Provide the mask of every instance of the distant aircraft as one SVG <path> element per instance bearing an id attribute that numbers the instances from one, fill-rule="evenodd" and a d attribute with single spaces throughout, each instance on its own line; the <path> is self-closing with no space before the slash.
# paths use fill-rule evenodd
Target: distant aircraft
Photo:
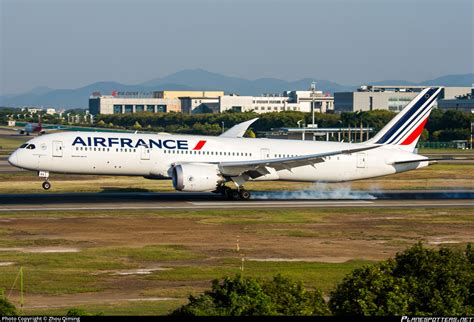
<path id="1" fill-rule="evenodd" d="M 428 166 L 432 159 L 416 154 L 415 148 L 435 101 L 442 88 L 425 88 L 373 138 L 365 142 L 357 143 L 243 138 L 244 133 L 255 119 L 238 124 L 217 137 L 205 136 L 124 133 L 68 132 L 48 134 L 31 139 L 12 154 L 8 160 L 15 167 L 38 171 L 38 175 L 45 178 L 43 189 L 52 187 L 48 180 L 49 172 L 83 174 L 142 176 L 151 179 L 171 179 L 175 189 L 181 191 L 211 192 L 221 193 L 234 200 L 248 200 L 251 193 L 243 187 L 248 180 L 275 181 L 279 180 L 313 182 L 339 182 L 370 178 L 403 172 Z M 233 182 L 234 190 L 224 184 Z"/>
<path id="2" fill-rule="evenodd" d="M 18 130 L 20 134 L 24 134 L 29 136 L 29 135 L 33 133 L 43 134 L 46 132 L 45 131 L 42 126 L 42 118 L 40 114 L 38 116 L 38 123 L 30 123 L 32 122 L 27 123 L 23 129 Z"/>

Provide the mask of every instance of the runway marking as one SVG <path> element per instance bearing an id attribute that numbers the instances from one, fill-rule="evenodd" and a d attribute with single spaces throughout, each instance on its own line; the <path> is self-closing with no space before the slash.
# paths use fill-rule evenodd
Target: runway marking
<path id="1" fill-rule="evenodd" d="M 141 205 L 131 206 L 123 206 L 117 205 L 111 206 L 107 205 L 101 206 L 73 206 L 43 207 L 39 204 L 37 207 L 12 205 L 12 207 L 1 207 L 0 212 L 29 211 L 90 211 L 94 210 L 98 211 L 103 210 L 190 210 L 205 209 L 230 209 L 234 208 L 241 209 L 252 209 L 279 208 L 279 207 L 288 208 L 326 207 L 335 208 L 339 207 L 343 208 L 348 207 L 370 207 L 393 208 L 420 208 L 424 207 L 428 208 L 451 207 L 474 207 L 474 201 L 467 201 L 465 200 L 457 202 L 438 202 L 434 200 L 423 202 L 418 202 L 413 200 L 391 201 L 382 201 L 311 201 L 297 202 L 286 201 L 276 202 L 274 201 L 262 202 L 186 202 L 188 205 L 155 205 L 145 206 Z"/>
<path id="2" fill-rule="evenodd" d="M 15 208 L 0 208 L 0 212 L 13 211 L 55 211 L 62 210 L 66 211 L 83 210 L 130 210 L 149 209 L 151 210 L 156 209 L 196 209 L 195 206 L 151 206 L 147 207 L 145 206 L 141 206 L 129 207 L 131 206 L 124 207 L 120 207 L 116 206 L 112 207 L 108 206 L 102 207 L 49 207 L 33 208 L 29 207 Z"/>
<path id="3" fill-rule="evenodd" d="M 239 201 L 231 202 L 233 201 L 213 202 L 190 202 L 194 205 L 199 206 L 242 206 L 263 205 L 267 206 L 272 205 L 326 205 L 340 204 L 338 205 L 345 204 L 370 204 L 374 201 L 354 200 L 347 200 L 319 201 L 311 201 L 295 200 L 293 201 L 250 201 L 244 204 L 243 202 Z"/>

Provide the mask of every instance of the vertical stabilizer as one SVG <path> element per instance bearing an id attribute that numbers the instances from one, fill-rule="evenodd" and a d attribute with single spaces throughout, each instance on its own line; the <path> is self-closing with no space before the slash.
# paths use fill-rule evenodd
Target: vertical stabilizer
<path id="1" fill-rule="evenodd" d="M 433 106 L 440 93 L 443 88 L 438 87 L 434 88 L 427 88 L 423 90 L 394 118 L 379 132 L 371 139 L 367 143 L 386 145 L 392 145 L 397 146 L 401 149 L 408 151 L 413 152 L 424 128 L 430 114 Z"/>

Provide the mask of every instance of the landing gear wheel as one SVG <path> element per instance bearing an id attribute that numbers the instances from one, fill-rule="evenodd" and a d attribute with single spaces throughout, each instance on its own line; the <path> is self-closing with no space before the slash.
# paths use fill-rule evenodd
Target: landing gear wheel
<path id="1" fill-rule="evenodd" d="M 244 189 L 240 189 L 239 194 L 240 199 L 243 200 L 249 200 L 251 196 L 250 192 Z"/>
<path id="2" fill-rule="evenodd" d="M 230 187 L 225 186 L 220 189 L 220 192 L 223 196 L 228 198 L 232 190 Z"/>
<path id="3" fill-rule="evenodd" d="M 49 190 L 51 188 L 51 184 L 47 181 L 43 182 L 42 186 L 44 190 Z"/>
<path id="4" fill-rule="evenodd" d="M 232 189 L 231 192 L 231 199 L 234 200 L 240 200 L 240 194 L 238 190 L 236 190 Z"/>

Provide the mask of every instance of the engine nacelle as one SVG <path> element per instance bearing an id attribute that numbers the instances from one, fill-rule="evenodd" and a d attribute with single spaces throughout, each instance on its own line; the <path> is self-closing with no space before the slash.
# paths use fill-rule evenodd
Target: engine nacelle
<path id="1" fill-rule="evenodd" d="M 217 165 L 207 164 L 181 164 L 175 166 L 172 171 L 172 180 L 174 188 L 179 191 L 202 192 L 214 191 L 220 183 L 226 182 L 220 173 Z"/>

